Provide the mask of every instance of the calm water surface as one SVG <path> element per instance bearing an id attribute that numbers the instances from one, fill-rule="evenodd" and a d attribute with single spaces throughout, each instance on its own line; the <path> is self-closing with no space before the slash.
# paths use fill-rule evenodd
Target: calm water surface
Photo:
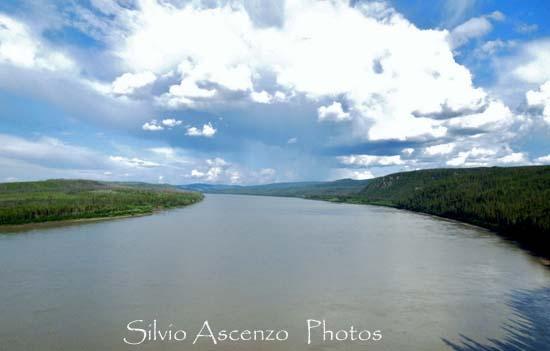
<path id="1" fill-rule="evenodd" d="M 526 253 L 484 230 L 419 214 L 379 207 L 327 203 L 297 199 L 223 195 L 208 195 L 204 201 L 194 206 L 144 217 L 48 228 L 39 228 L 16 234 L 0 234 L 0 350 L 404 350 L 487 350 L 549 349 L 550 311 L 550 271 Z M 224 342 L 214 345 L 206 340 L 192 346 L 192 340 L 205 319 L 214 329 L 286 329 L 290 336 L 286 342 Z M 313 345 L 306 345 L 306 323 L 307 319 L 326 319 L 327 327 L 336 331 L 354 325 L 357 329 L 382 330 L 383 339 L 378 342 L 323 342 L 319 332 L 312 333 Z M 124 345 L 123 338 L 137 339 L 126 328 L 127 323 L 135 319 L 157 320 L 160 328 L 186 329 L 189 339 L 181 342 L 150 342 L 137 346 Z"/>

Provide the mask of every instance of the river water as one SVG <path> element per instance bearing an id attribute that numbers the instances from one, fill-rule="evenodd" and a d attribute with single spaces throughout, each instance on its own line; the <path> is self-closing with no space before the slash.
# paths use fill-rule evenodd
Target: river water
<path id="1" fill-rule="evenodd" d="M 0 349 L 13 351 L 26 350 L 428 350 L 493 350 L 548 349 L 550 324 L 550 271 L 527 253 L 485 230 L 420 214 L 380 207 L 331 203 L 298 199 L 231 195 L 207 195 L 204 201 L 196 205 L 143 217 L 48 227 L 39 226 L 22 232 L 0 234 Z M 266 339 L 272 329 L 284 340 L 246 340 L 250 334 L 239 335 L 243 330 L 262 330 Z M 155 320 L 159 332 L 184 330 L 185 340 L 160 341 L 152 325 Z M 216 335 L 221 330 L 240 330 L 232 335 L 239 341 L 228 341 L 210 337 L 204 321 Z M 350 326 L 371 332 L 370 340 L 352 340 Z M 338 334 L 342 340 L 330 340 L 330 332 L 348 330 Z M 327 333 L 317 324 L 324 320 Z M 206 336 L 195 339 L 201 328 Z"/>

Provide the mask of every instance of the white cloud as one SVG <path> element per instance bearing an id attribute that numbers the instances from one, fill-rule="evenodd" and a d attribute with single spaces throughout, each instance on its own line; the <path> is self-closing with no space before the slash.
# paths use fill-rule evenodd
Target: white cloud
<path id="1" fill-rule="evenodd" d="M 158 147 L 154 148 L 151 148 L 148 150 L 158 155 L 161 155 L 167 158 L 172 158 L 174 157 L 176 153 L 175 149 L 174 149 L 170 147 Z"/>
<path id="2" fill-rule="evenodd" d="M 522 165 L 529 164 L 529 161 L 525 153 L 518 152 L 514 152 L 507 147 L 499 150 L 495 149 L 480 147 L 476 146 L 469 150 L 459 152 L 450 159 L 446 161 L 446 166 L 459 167 L 474 167 L 498 165 L 509 165 L 513 164 Z"/>
<path id="3" fill-rule="evenodd" d="M 537 90 L 531 90 L 526 93 L 526 97 L 528 105 L 534 107 L 542 108 L 542 113 L 544 121 L 550 125 L 550 80 L 545 83 Z"/>
<path id="4" fill-rule="evenodd" d="M 497 154 L 497 151 L 490 149 L 479 147 L 475 147 L 470 150 L 469 154 L 473 156 L 474 157 L 486 157 L 493 156 Z"/>
<path id="5" fill-rule="evenodd" d="M 319 120 L 350 120 L 349 130 L 353 139 L 370 140 L 410 140 L 439 138 L 447 135 L 448 129 L 441 119 L 432 116 L 448 112 L 458 114 L 462 111 L 479 111 L 486 105 L 487 92 L 473 86 L 470 71 L 455 61 L 446 30 L 420 30 L 394 10 L 382 4 L 357 4 L 353 8 L 343 1 L 294 0 L 285 2 L 280 27 L 255 26 L 245 8 L 236 2 L 231 6 L 203 7 L 194 2 L 178 7 L 153 1 L 141 3 L 138 11 L 129 12 L 124 22 L 130 26 L 116 52 L 130 72 L 150 71 L 159 75 L 176 70 L 180 80 L 157 98 L 159 103 L 170 107 L 189 106 L 209 108 L 232 99 L 243 99 L 261 102 L 286 101 L 288 96 L 302 95 L 315 102 L 337 97 L 340 101 L 319 109 Z M 275 91 L 274 95 L 254 89 L 259 85 L 265 86 L 266 78 L 273 82 L 268 91 Z M 488 22 L 503 19 L 501 14 L 495 13 L 482 18 Z M 471 39 L 471 34 L 462 27 L 461 33 Z M 198 35 L 183 36 L 179 33 L 202 33 Z"/>
<path id="6" fill-rule="evenodd" d="M 454 144 L 456 143 L 449 143 L 445 144 L 442 144 L 430 146 L 426 148 L 425 147 L 424 153 L 430 156 L 439 155 L 445 155 L 451 153 L 454 149 L 456 145 Z"/>
<path id="7" fill-rule="evenodd" d="M 154 119 L 150 121 L 145 123 L 142 125 L 142 129 L 146 131 L 161 131 L 165 129 L 166 128 L 170 129 L 174 127 L 178 126 L 182 124 L 182 121 L 170 118 L 166 119 L 164 119 L 159 122 L 158 120 Z"/>
<path id="8" fill-rule="evenodd" d="M 195 104 L 197 100 L 205 99 L 213 97 L 217 94 L 217 89 L 209 89 L 201 88 L 196 81 L 188 79 L 186 80 L 182 80 L 179 85 L 173 85 L 169 88 L 169 92 L 160 97 L 159 102 L 164 103 L 170 107 L 175 107 L 188 105 L 191 106 Z"/>
<path id="9" fill-rule="evenodd" d="M 165 1 L 140 1 L 130 10 L 112 3 L 104 10 L 113 14 L 123 30 L 116 33 L 116 41 L 108 42 L 110 53 L 121 59 L 116 68 L 122 75 L 113 82 L 94 82 L 103 91 L 133 96 L 114 99 L 111 93 L 103 98 L 119 101 L 124 108 L 149 93 L 153 98 L 133 111 L 139 111 L 152 100 L 164 107 L 190 107 L 216 114 L 226 108 L 246 109 L 252 102 L 288 102 L 288 110 L 299 105 L 316 106 L 319 120 L 348 121 L 332 129 L 326 143 L 340 142 L 355 146 L 358 142 L 392 140 L 411 141 L 419 151 L 404 149 L 401 158 L 371 160 L 372 154 L 358 162 L 374 165 L 411 165 L 413 153 L 421 158 L 424 146 L 453 142 L 458 147 L 430 159 L 443 164 L 462 155 L 464 165 L 495 162 L 506 155 L 499 152 L 489 156 L 475 154 L 472 141 L 476 140 L 480 150 L 492 142 L 504 143 L 520 129 L 515 127 L 521 122 L 503 102 L 483 89 L 473 85 L 471 72 L 456 60 L 448 39 L 454 35 L 443 29 L 426 30 L 418 28 L 383 2 L 358 2 L 351 8 L 346 1 L 289 0 L 281 4 L 279 26 L 260 26 L 237 0 L 229 5 L 205 6 L 199 1 L 173 3 Z M 540 81 L 548 68 L 547 51 L 541 43 L 531 51 L 527 50 L 518 70 L 508 71 L 530 81 L 537 79 L 537 86 L 549 80 Z M 183 122 L 171 118 L 148 121 L 142 125 L 143 130 L 158 131 L 176 127 Z M 466 41 L 487 33 L 482 21 L 477 21 L 479 25 L 457 26 L 454 34 L 461 33 Z M 218 131 L 209 124 L 185 127 L 186 135 L 212 137 Z M 34 44 L 32 67 L 41 67 L 36 58 L 48 56 L 52 51 L 40 43 L 27 31 Z M 502 20 L 502 15 L 496 13 L 482 18 L 492 26 L 491 21 Z M 500 49 L 502 45 L 496 42 L 484 46 L 487 52 Z M 253 173 L 234 169 L 242 180 Z M 208 170 L 204 164 L 193 168 L 206 174 Z M 0 52 L 0 62 L 13 62 L 5 58 Z M 284 108 L 275 104 L 261 108 Z M 155 156 L 138 154 L 138 159 Z M 154 84 L 155 89 L 140 89 Z M 540 102 L 531 107 L 545 107 Z M 190 174 L 190 168 L 181 174 Z"/>
<path id="10" fill-rule="evenodd" d="M 159 124 L 157 120 L 152 120 L 149 122 L 147 122 L 142 125 L 142 129 L 146 131 L 159 131 L 164 130 L 164 128 L 163 126 Z"/>
<path id="11" fill-rule="evenodd" d="M 484 43 L 479 47 L 474 50 L 474 55 L 479 58 L 492 58 L 496 53 L 507 49 L 511 49 L 517 46 L 517 42 L 512 40 L 504 41 L 500 39 L 491 40 Z"/>
<path id="12" fill-rule="evenodd" d="M 360 180 L 371 179 L 375 177 L 371 171 L 367 170 L 363 170 L 343 168 L 333 169 L 331 175 L 331 179 L 349 179 Z"/>
<path id="13" fill-rule="evenodd" d="M 479 17 L 472 18 L 453 29 L 450 34 L 450 40 L 453 48 L 457 48 L 465 44 L 472 39 L 481 37 L 489 33 L 493 28 L 491 20 L 498 21 L 504 20 L 504 15 L 497 11 L 488 15 Z"/>
<path id="14" fill-rule="evenodd" d="M 543 164 L 550 164 L 550 154 L 547 154 L 549 155 L 539 157 L 535 159 L 535 162 Z"/>
<path id="15" fill-rule="evenodd" d="M 117 163 L 124 166 L 133 167 L 138 167 L 149 168 L 158 167 L 161 165 L 160 164 L 153 162 L 144 160 L 137 158 L 131 158 L 120 156 L 110 156 L 109 158 L 112 162 Z"/>
<path id="16" fill-rule="evenodd" d="M 6 62 L 19 67 L 34 69 L 41 69 L 51 71 L 72 71 L 76 66 L 72 59 L 65 54 L 47 47 L 34 35 L 26 25 L 14 19 L 0 13 L 0 62 Z"/>
<path id="17" fill-rule="evenodd" d="M 171 118 L 167 119 L 163 119 L 161 124 L 167 127 L 172 128 L 178 126 L 182 124 L 182 121 Z"/>
<path id="18" fill-rule="evenodd" d="M 533 84 L 542 84 L 550 80 L 550 40 L 546 39 L 531 42 L 521 47 L 520 50 L 521 56 L 516 60 L 520 62 L 513 62 L 513 66 L 510 72 L 506 72 L 506 74 L 511 74 L 521 81 Z"/>
<path id="19" fill-rule="evenodd" d="M 287 144 L 296 144 L 298 140 L 296 137 L 292 137 L 294 138 L 291 138 L 287 140 Z"/>
<path id="20" fill-rule="evenodd" d="M 339 122 L 348 120 L 351 118 L 349 112 L 344 112 L 342 106 L 340 102 L 334 102 L 330 105 L 326 106 L 322 106 L 318 108 L 318 119 L 321 121 L 332 121 Z"/>
<path id="21" fill-rule="evenodd" d="M 138 73 L 125 73 L 114 80 L 112 84 L 112 93 L 122 95 L 131 94 L 137 89 L 144 87 L 153 83 L 156 79 L 156 75 L 149 71 Z"/>
<path id="22" fill-rule="evenodd" d="M 202 129 L 200 129 L 196 127 L 190 127 L 188 128 L 186 133 L 188 136 L 207 137 L 209 138 L 214 136 L 216 134 L 217 130 L 209 123 L 203 125 Z"/>
<path id="23" fill-rule="evenodd" d="M 287 96 L 284 92 L 280 91 L 276 91 L 274 95 L 275 100 L 278 101 L 286 101 L 288 97 Z"/>
<path id="24" fill-rule="evenodd" d="M 415 150 L 414 148 L 403 148 L 401 152 L 406 155 L 409 156 L 413 154 Z"/>
<path id="25" fill-rule="evenodd" d="M 490 101 L 487 106 L 486 109 L 479 113 L 467 114 L 457 117 L 449 119 L 445 124 L 447 127 L 457 129 L 480 129 L 486 131 L 495 131 L 499 129 L 502 130 L 511 125 L 516 119 L 516 117 L 508 107 L 500 101 Z"/>
<path id="26" fill-rule="evenodd" d="M 446 164 L 449 166 L 464 166 L 469 155 L 469 152 L 460 152 L 457 156 L 447 161 Z"/>
<path id="27" fill-rule="evenodd" d="M 260 92 L 251 92 L 250 95 L 251 99 L 255 102 L 259 103 L 268 104 L 272 102 L 273 98 L 269 93 L 264 90 Z"/>
<path id="28" fill-rule="evenodd" d="M 502 157 L 498 158 L 498 162 L 504 164 L 524 164 L 528 163 L 528 160 L 525 153 L 519 152 L 515 152 L 517 153 L 512 153 Z"/>
<path id="29" fill-rule="evenodd" d="M 34 139 L 27 139 L 15 136 L 4 134 L 0 134 L 0 157 L 3 157 L 27 162 L 35 164 L 64 168 L 88 168 L 92 169 L 106 166 L 106 160 L 103 156 L 92 150 L 87 148 L 68 144 L 56 138 L 44 136 Z"/>
<path id="30" fill-rule="evenodd" d="M 235 170 L 229 169 L 232 165 L 221 158 L 215 158 L 211 159 L 207 159 L 205 162 L 207 168 L 205 170 L 193 169 L 189 175 L 193 178 L 200 179 L 203 181 L 212 182 L 216 182 L 220 181 L 224 179 L 238 179 L 238 175 Z"/>
<path id="31" fill-rule="evenodd" d="M 230 163 L 229 163 L 223 159 L 218 157 L 215 158 L 206 160 L 206 164 L 210 166 L 214 166 L 225 167 L 230 166 Z"/>
<path id="32" fill-rule="evenodd" d="M 348 156 L 342 156 L 336 157 L 340 162 L 345 165 L 365 167 L 366 166 L 382 166 L 399 165 L 403 165 L 405 162 L 401 159 L 400 155 L 388 156 L 362 155 L 350 155 Z"/>
<path id="33" fill-rule="evenodd" d="M 523 34 L 527 34 L 532 33 L 537 31 L 539 27 L 537 26 L 539 25 L 535 24 L 519 23 L 515 28 L 516 31 Z"/>

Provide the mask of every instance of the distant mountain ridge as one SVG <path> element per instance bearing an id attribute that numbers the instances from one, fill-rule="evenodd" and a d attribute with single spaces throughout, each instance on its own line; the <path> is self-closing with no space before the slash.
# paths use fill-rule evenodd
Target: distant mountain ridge
<path id="1" fill-rule="evenodd" d="M 253 195 L 276 196 L 303 197 L 331 195 L 345 195 L 358 193 L 368 184 L 369 180 L 362 180 L 342 179 L 337 181 L 324 182 L 320 181 L 300 182 L 274 183 L 270 184 L 248 186 L 234 185 L 226 185 L 206 184 L 200 183 L 177 186 L 182 189 L 207 193 Z"/>

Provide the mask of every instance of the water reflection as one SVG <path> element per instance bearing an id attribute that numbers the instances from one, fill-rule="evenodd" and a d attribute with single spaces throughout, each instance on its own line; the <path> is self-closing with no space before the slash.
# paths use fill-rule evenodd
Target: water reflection
<path id="1" fill-rule="evenodd" d="M 513 293 L 510 300 L 507 304 L 514 312 L 513 320 L 511 320 L 503 326 L 506 335 L 501 340 L 495 339 L 489 339 L 487 344 L 480 343 L 465 335 L 460 335 L 461 339 L 460 344 L 456 344 L 446 339 L 442 340 L 455 351 L 537 351 L 550 350 L 550 315 L 546 310 L 550 304 L 550 287 L 528 290 L 517 291 Z"/>

